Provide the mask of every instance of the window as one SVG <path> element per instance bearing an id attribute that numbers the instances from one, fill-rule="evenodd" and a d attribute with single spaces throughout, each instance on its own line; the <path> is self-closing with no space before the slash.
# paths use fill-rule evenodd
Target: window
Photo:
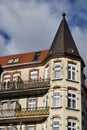
<path id="1" fill-rule="evenodd" d="M 36 98 L 29 98 L 28 104 L 28 108 L 31 109 L 37 108 L 36 107 Z"/>
<path id="2" fill-rule="evenodd" d="M 16 102 L 15 101 L 11 101 L 10 104 L 10 108 L 11 110 L 15 109 Z"/>
<path id="3" fill-rule="evenodd" d="M 0 130 L 6 130 L 4 128 L 0 128 Z"/>
<path id="4" fill-rule="evenodd" d="M 12 88 L 17 88 L 18 78 L 20 74 L 18 73 L 17 73 L 13 75 L 13 83 Z"/>
<path id="5" fill-rule="evenodd" d="M 14 59 L 9 59 L 8 63 L 10 64 L 13 63 Z"/>
<path id="6" fill-rule="evenodd" d="M 33 80 L 37 80 L 38 76 L 38 71 L 31 71 L 30 75 L 30 79 Z"/>
<path id="7" fill-rule="evenodd" d="M 46 123 L 43 123 L 42 129 L 43 128 L 42 130 L 47 130 L 46 125 Z"/>
<path id="8" fill-rule="evenodd" d="M 76 95 L 71 93 L 68 93 L 68 107 L 71 108 L 76 108 Z"/>
<path id="9" fill-rule="evenodd" d="M 2 102 L 1 105 L 1 109 L 3 110 L 7 110 L 7 102 Z"/>
<path id="10" fill-rule="evenodd" d="M 27 130 L 34 130 L 34 125 L 28 125 L 27 128 Z"/>
<path id="11" fill-rule="evenodd" d="M 73 120 L 69 120 L 68 123 L 68 130 L 77 130 L 76 125 L 76 121 Z"/>
<path id="12" fill-rule="evenodd" d="M 60 92 L 56 91 L 54 91 L 54 95 L 53 104 L 54 107 L 60 107 Z"/>
<path id="13" fill-rule="evenodd" d="M 37 61 L 41 53 L 40 51 L 38 52 L 36 52 L 34 56 L 33 61 Z"/>
<path id="14" fill-rule="evenodd" d="M 45 69 L 45 79 L 48 79 L 49 77 L 49 67 L 48 65 Z"/>
<path id="15" fill-rule="evenodd" d="M 8 64 L 15 63 L 17 63 L 19 60 L 19 58 L 14 58 L 16 59 L 10 59 L 8 60 Z"/>
<path id="16" fill-rule="evenodd" d="M 3 85 L 3 89 L 9 89 L 10 85 L 10 75 L 4 75 Z"/>
<path id="17" fill-rule="evenodd" d="M 13 128 L 12 126 L 7 129 L 9 130 L 14 130 L 14 126 Z"/>
<path id="18" fill-rule="evenodd" d="M 59 130 L 59 121 L 57 120 L 53 120 L 53 130 Z"/>
<path id="19" fill-rule="evenodd" d="M 68 64 L 68 79 L 71 80 L 75 81 L 76 79 L 76 65 L 72 64 Z"/>
<path id="20" fill-rule="evenodd" d="M 19 58 L 15 58 L 14 61 L 14 63 L 17 63 L 19 60 Z"/>
<path id="21" fill-rule="evenodd" d="M 61 67 L 60 66 L 60 62 L 58 62 L 54 64 L 54 78 L 56 79 L 60 79 L 60 73 Z"/>

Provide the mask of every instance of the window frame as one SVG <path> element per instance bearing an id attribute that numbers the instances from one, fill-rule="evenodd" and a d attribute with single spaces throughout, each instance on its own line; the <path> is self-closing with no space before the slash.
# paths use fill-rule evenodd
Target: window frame
<path id="1" fill-rule="evenodd" d="M 72 92 L 68 92 L 68 96 L 67 101 L 68 99 L 67 103 L 67 107 L 72 109 L 76 109 L 77 107 L 77 95 L 76 94 Z"/>
<path id="2" fill-rule="evenodd" d="M 54 62 L 54 79 L 60 79 L 61 77 L 61 62 Z"/>
<path id="3" fill-rule="evenodd" d="M 77 70 L 77 65 L 72 63 L 68 63 L 68 73 L 67 71 L 68 75 L 67 73 L 68 80 L 75 81 L 77 80 L 77 75 L 76 68 Z"/>
<path id="4" fill-rule="evenodd" d="M 34 98 L 28 98 L 28 109 L 32 110 L 30 109 L 36 109 L 37 105 L 37 98 L 36 97 Z M 30 102 L 31 99 L 32 102 Z M 32 101 L 36 100 L 35 101 L 35 102 Z"/>
<path id="5" fill-rule="evenodd" d="M 55 109 L 56 107 L 60 107 L 60 91 L 57 90 L 54 90 L 54 93 L 53 93 L 53 106 Z M 55 95 L 56 93 L 58 93 L 58 95 Z M 57 102 L 57 105 L 56 105 L 56 102 Z M 57 101 L 56 101 L 57 100 Z"/>
<path id="6" fill-rule="evenodd" d="M 60 128 L 59 120 L 57 119 L 53 119 L 52 130 L 56 130 L 54 129 L 57 128 L 57 130 L 61 129 Z M 55 122 L 59 124 L 57 124 L 55 126 Z"/>
<path id="7" fill-rule="evenodd" d="M 28 127 L 33 127 L 34 130 L 35 130 L 35 125 L 27 125 L 27 130 L 29 130 Z"/>
<path id="8" fill-rule="evenodd" d="M 38 70 L 32 70 L 32 71 L 30 71 L 30 75 L 29 75 L 30 81 L 35 81 L 38 80 Z M 35 74 L 35 73 L 37 73 Z M 32 74 L 33 73 L 33 74 Z M 33 75 L 33 76 L 32 76 Z"/>
<path id="9" fill-rule="evenodd" d="M 45 66 L 45 79 L 49 79 L 49 64 L 46 68 Z"/>
<path id="10" fill-rule="evenodd" d="M 68 119 L 68 130 L 77 130 L 77 121 L 73 119 Z M 69 121 L 70 123 L 72 125 L 69 125 Z M 75 123 L 75 127 L 73 126 Z"/>

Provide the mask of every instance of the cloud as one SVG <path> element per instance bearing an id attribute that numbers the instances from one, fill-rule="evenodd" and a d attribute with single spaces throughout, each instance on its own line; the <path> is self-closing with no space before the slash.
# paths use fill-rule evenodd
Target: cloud
<path id="1" fill-rule="evenodd" d="M 57 30 L 62 18 L 61 13 L 62 15 L 63 10 L 65 10 L 67 14 L 67 20 L 77 46 L 79 51 L 81 55 L 84 59 L 86 64 L 87 64 L 87 57 L 86 50 L 87 44 L 86 46 L 87 40 L 87 35 L 86 37 L 87 31 L 87 9 L 86 4 L 87 6 L 87 2 L 86 0 L 82 1 L 77 0 L 72 2 L 71 0 L 61 0 L 63 1 L 57 0 L 10 0 L 0 0 L 0 28 L 6 33 L 9 35 L 11 40 L 10 40 L 7 45 L 2 36 L 0 36 L 0 46 L 1 48 L 0 55 L 5 55 L 17 53 L 21 53 L 25 52 L 38 50 L 45 49 L 49 49 L 53 40 L 55 34 Z"/>

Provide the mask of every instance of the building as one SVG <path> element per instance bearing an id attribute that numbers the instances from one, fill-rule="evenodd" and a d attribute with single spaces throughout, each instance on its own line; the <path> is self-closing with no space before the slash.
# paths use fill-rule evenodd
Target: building
<path id="1" fill-rule="evenodd" d="M 63 13 L 63 17 L 58 29 L 51 46 L 49 50 L 43 50 L 35 52 L 5 56 L 0 57 L 0 75 L 1 84 L 0 87 L 0 130 L 56 130 L 86 130 L 86 117 L 87 107 L 85 102 L 87 97 L 86 89 L 84 81 L 85 80 L 84 69 L 85 65 L 79 53 L 72 36 L 70 31 L 65 17 L 66 13 Z"/>

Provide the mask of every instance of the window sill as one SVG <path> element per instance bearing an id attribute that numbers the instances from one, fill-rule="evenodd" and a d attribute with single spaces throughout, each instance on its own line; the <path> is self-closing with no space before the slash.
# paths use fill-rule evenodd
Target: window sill
<path id="1" fill-rule="evenodd" d="M 51 107 L 51 109 L 59 109 L 63 107 L 61 106 L 59 107 Z"/>
<path id="2" fill-rule="evenodd" d="M 73 108 L 66 107 L 66 109 L 70 110 L 79 111 L 81 110 Z"/>
<path id="3" fill-rule="evenodd" d="M 76 83 L 80 83 L 77 81 L 71 80 L 69 79 L 65 79 L 68 81 Z"/>
<path id="4" fill-rule="evenodd" d="M 59 78 L 53 78 L 55 79 L 51 79 L 53 80 L 51 81 L 62 80 L 62 78 L 57 79 Z"/>

